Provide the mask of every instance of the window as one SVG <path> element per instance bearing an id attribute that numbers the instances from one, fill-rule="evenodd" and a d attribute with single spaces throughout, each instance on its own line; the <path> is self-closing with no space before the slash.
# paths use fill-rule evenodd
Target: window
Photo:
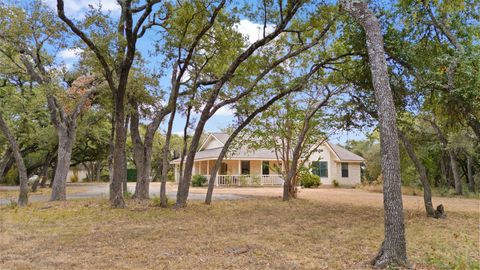
<path id="1" fill-rule="evenodd" d="M 241 173 L 242 175 L 246 175 L 250 174 L 250 161 L 241 161 Z"/>
<path id="2" fill-rule="evenodd" d="M 269 161 L 263 161 L 262 164 L 262 173 L 263 175 L 267 175 L 271 174 L 268 172 L 270 172 L 269 168 L 270 170 L 269 165 Z"/>
<path id="3" fill-rule="evenodd" d="M 317 175 L 321 177 L 328 177 L 328 162 L 326 161 L 316 161 L 312 163 L 312 173 Z"/>
<path id="4" fill-rule="evenodd" d="M 220 174 L 223 175 L 227 175 L 228 173 L 228 168 L 227 163 L 222 163 L 221 165 Z"/>
<path id="5" fill-rule="evenodd" d="M 341 163 L 341 171 L 342 177 L 346 178 L 349 177 L 348 164 L 349 163 Z"/>

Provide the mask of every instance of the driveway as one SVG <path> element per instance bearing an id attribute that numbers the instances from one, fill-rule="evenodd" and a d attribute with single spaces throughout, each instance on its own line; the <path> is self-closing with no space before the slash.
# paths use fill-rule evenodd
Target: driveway
<path id="1" fill-rule="evenodd" d="M 100 198 L 108 198 L 109 190 L 109 183 L 67 183 L 67 199 L 77 199 Z M 17 200 L 19 186 L 0 186 L 0 205 L 8 204 L 12 199 Z M 246 195 L 223 193 L 215 194 L 214 192 L 213 200 L 234 200 L 245 199 Z M 205 200 L 206 188 L 191 188 L 188 199 L 191 200 Z M 50 197 L 49 194 L 41 194 L 29 193 L 29 202 L 35 202 L 48 201 Z M 150 196 L 152 197 L 160 195 L 160 183 L 155 182 L 150 184 Z M 167 188 L 167 197 L 171 198 L 176 198 L 177 186 L 172 183 L 168 183 Z M 133 193 L 135 190 L 135 183 L 128 183 L 128 190 Z"/>

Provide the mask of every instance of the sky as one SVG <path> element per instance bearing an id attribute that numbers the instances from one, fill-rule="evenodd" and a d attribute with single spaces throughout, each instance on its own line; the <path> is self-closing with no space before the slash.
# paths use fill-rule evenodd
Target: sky
<path id="1" fill-rule="evenodd" d="M 115 0 L 64 0 L 65 4 L 65 12 L 68 17 L 76 19 L 80 19 L 84 17 L 85 12 L 89 9 L 89 4 L 97 8 L 100 4 L 103 11 L 109 11 L 112 16 L 117 17 L 120 11 L 120 7 Z M 205 132 L 217 132 L 227 127 L 232 124 L 234 111 L 230 108 L 221 108 L 215 115 L 210 118 L 205 127 Z M 248 39 L 252 44 L 260 37 L 263 25 L 246 19 L 242 19 L 237 26 L 238 31 Z M 62 62 L 69 68 L 73 67 L 79 58 L 78 54 L 80 53 L 79 49 L 66 49 L 58 52 L 57 57 Z M 155 39 L 155 33 L 152 31 L 146 34 L 143 38 L 139 40 L 137 47 L 145 59 L 149 56 L 148 52 L 153 48 L 152 44 Z M 342 144 L 347 140 L 366 138 L 363 132 L 357 131 L 351 131 L 349 132 L 342 132 L 334 135 L 329 139 L 334 142 Z M 186 119 L 179 115 L 175 119 L 173 130 L 174 134 L 182 134 Z M 47 5 L 56 10 L 56 0 L 43 0 Z M 160 83 L 165 84 L 164 89 L 168 89 L 169 79 L 163 78 Z M 164 130 L 167 128 L 165 122 L 160 128 Z M 152 59 L 147 59 L 153 62 Z"/>

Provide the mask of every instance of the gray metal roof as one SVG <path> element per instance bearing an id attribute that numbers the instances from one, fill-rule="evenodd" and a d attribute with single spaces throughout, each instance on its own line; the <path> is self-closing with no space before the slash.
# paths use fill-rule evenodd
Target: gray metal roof
<path id="1" fill-rule="evenodd" d="M 247 159 L 270 160 L 278 160 L 274 150 L 265 149 L 251 150 L 246 147 L 242 147 L 241 149 L 231 151 L 226 155 L 225 159 Z M 350 161 L 361 162 L 365 160 L 363 158 L 336 144 L 329 142 L 327 142 L 331 149 L 333 150 L 340 161 Z M 195 160 L 200 160 L 217 159 L 222 149 L 221 147 L 218 148 L 208 149 L 197 152 L 195 156 Z M 229 136 L 227 133 L 218 132 L 216 133 L 209 133 L 213 136 L 219 140 L 220 142 L 224 143 L 228 140 Z M 170 161 L 173 163 L 179 163 L 181 159 L 177 159 Z"/>
<path id="2" fill-rule="evenodd" d="M 239 150 L 235 150 L 225 156 L 225 159 L 248 159 L 269 160 L 277 160 L 277 157 L 274 151 L 266 149 L 250 150 L 245 147 Z M 195 156 L 195 160 L 200 160 L 217 159 L 222 149 L 221 147 L 218 148 L 208 149 L 197 152 Z M 174 163 L 179 163 L 181 159 L 176 159 L 171 162 Z"/>
<path id="3" fill-rule="evenodd" d="M 212 135 L 216 138 L 221 142 L 224 144 L 225 144 L 229 137 L 229 134 L 227 133 L 218 132 L 209 133 Z"/>
<path id="4" fill-rule="evenodd" d="M 329 142 L 328 143 L 332 149 L 334 151 L 341 161 L 364 161 L 364 158 L 355 154 L 348 150 L 336 144 Z"/>

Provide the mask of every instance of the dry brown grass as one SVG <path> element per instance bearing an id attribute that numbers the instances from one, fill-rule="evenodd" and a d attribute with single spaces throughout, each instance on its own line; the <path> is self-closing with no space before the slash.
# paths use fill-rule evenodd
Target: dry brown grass
<path id="1" fill-rule="evenodd" d="M 316 200 L 301 199 L 285 203 L 276 198 L 257 198 L 248 200 L 215 202 L 213 206 L 206 206 L 198 202 L 192 203 L 184 210 L 163 209 L 129 201 L 127 209 L 111 209 L 105 200 L 76 201 L 55 203 L 38 203 L 26 208 L 1 208 L 0 253 L 0 269 L 323 269 L 364 269 L 367 261 L 374 256 L 382 240 L 383 228 L 382 210 L 377 207 Z M 479 269 L 479 212 L 450 212 L 446 220 L 427 219 L 421 210 L 405 210 L 409 258 L 417 269 Z M 309 196 L 303 191 L 302 196 Z"/>

